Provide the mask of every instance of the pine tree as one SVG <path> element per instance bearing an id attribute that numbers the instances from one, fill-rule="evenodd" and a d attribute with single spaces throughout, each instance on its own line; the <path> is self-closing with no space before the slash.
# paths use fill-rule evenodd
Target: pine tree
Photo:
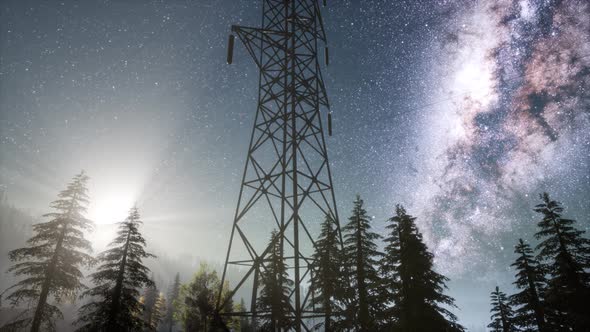
<path id="1" fill-rule="evenodd" d="M 180 277 L 179 273 L 177 273 L 168 294 L 168 305 L 166 310 L 166 314 L 164 320 L 164 324 L 168 326 L 168 331 L 171 332 L 175 323 L 174 317 L 175 307 L 174 302 L 178 299 L 180 290 Z"/>
<path id="2" fill-rule="evenodd" d="M 142 297 L 143 311 L 143 319 L 146 324 L 145 330 L 148 331 L 154 330 L 155 328 L 152 324 L 154 310 L 159 296 L 159 292 L 154 283 L 146 287 L 144 293 Z M 152 276 L 151 280 L 154 280 L 153 275 Z"/>
<path id="3" fill-rule="evenodd" d="M 149 321 L 147 322 L 149 326 L 149 331 L 157 331 L 159 326 L 163 319 L 165 313 L 166 307 L 166 300 L 163 293 L 159 293 L 158 297 L 157 297 L 152 310 Z"/>
<path id="4" fill-rule="evenodd" d="M 515 246 L 515 252 L 519 256 L 512 265 L 517 271 L 516 280 L 513 284 L 522 291 L 510 296 L 510 304 L 516 308 L 514 320 L 514 325 L 518 327 L 523 331 L 539 331 L 543 332 L 548 331 L 545 319 L 544 305 L 542 301 L 542 295 L 544 291 L 544 286 L 546 282 L 543 271 L 533 255 L 533 249 L 521 239 L 519 239 L 519 243 Z"/>
<path id="5" fill-rule="evenodd" d="M 346 272 L 343 276 L 342 284 L 346 284 L 345 296 L 352 300 L 344 313 L 344 323 L 362 332 L 375 330 L 375 318 L 380 314 L 381 308 L 378 298 L 380 279 L 376 268 L 379 258 L 383 255 L 377 249 L 376 240 L 381 239 L 379 235 L 371 231 L 370 218 L 363 206 L 363 201 L 357 194 L 351 216 L 347 225 L 343 228 L 344 238 L 343 254 L 345 258 L 345 266 Z"/>
<path id="6" fill-rule="evenodd" d="M 320 236 L 315 243 L 315 251 L 313 257 L 311 283 L 311 289 L 314 295 L 310 302 L 310 306 L 314 309 L 325 313 L 324 322 L 319 324 L 317 327 L 322 326 L 327 331 L 331 331 L 336 318 L 334 314 L 340 311 L 337 301 L 341 293 L 339 280 L 341 277 L 341 246 L 337 224 L 330 215 L 326 215 L 325 219 L 321 226 Z"/>
<path id="7" fill-rule="evenodd" d="M 95 287 L 84 292 L 82 296 L 92 296 L 93 300 L 80 308 L 80 315 L 76 324 L 81 326 L 78 330 L 85 331 L 137 331 L 145 328 L 145 323 L 142 318 L 143 307 L 139 300 L 139 288 L 153 285 L 153 281 L 148 277 L 149 269 L 143 265 L 143 259 L 155 256 L 145 251 L 146 242 L 138 228 L 142 224 L 137 207 L 133 207 L 125 221 L 119 223 L 119 229 L 116 237 L 110 245 L 111 248 L 100 254 L 98 258 L 101 264 L 96 272 L 91 275 Z"/>
<path id="8" fill-rule="evenodd" d="M 294 282 L 290 280 L 287 271 L 287 267 L 282 257 L 281 239 L 277 231 L 271 232 L 270 249 L 266 261 L 266 269 L 261 273 L 260 282 L 262 288 L 257 299 L 257 310 L 260 314 L 259 316 L 262 323 L 260 327 L 265 331 L 270 331 L 287 330 L 292 327 L 293 323 L 292 319 L 289 314 L 291 311 L 291 306 L 289 296 L 290 291 L 293 286 Z"/>
<path id="9" fill-rule="evenodd" d="M 495 289 L 491 294 L 491 302 L 492 308 L 490 312 L 492 313 L 490 319 L 493 321 L 487 326 L 495 332 L 512 332 L 517 331 L 513 325 L 514 313 L 508 301 L 506 294 L 500 291 L 497 285 Z"/>
<path id="10" fill-rule="evenodd" d="M 239 330 L 235 330 L 237 331 L 246 332 L 253 332 L 252 323 L 251 325 L 250 318 L 243 316 L 239 318 Z M 243 298 L 241 298 L 240 302 L 236 306 L 235 312 L 245 312 L 247 311 L 245 302 Z"/>
<path id="11" fill-rule="evenodd" d="M 58 304 L 61 300 L 74 297 L 77 292 L 85 287 L 80 280 L 83 276 L 80 270 L 82 266 L 91 264 L 94 260 L 86 252 L 91 251 L 91 244 L 84 237 L 84 232 L 92 229 L 92 222 L 83 216 L 88 202 L 87 190 L 86 186 L 88 178 L 83 171 L 76 175 L 66 189 L 58 193 L 58 199 L 51 203 L 51 207 L 55 211 L 44 215 L 51 220 L 33 226 L 34 236 L 27 241 L 28 247 L 17 249 L 9 252 L 10 261 L 18 262 L 8 270 L 18 276 L 27 276 L 22 280 L 10 288 L 15 289 L 7 298 L 14 307 L 24 302 L 29 304 L 29 309 L 16 320 L 3 327 L 9 330 L 23 328 L 30 326 L 32 332 L 54 329 L 54 321 L 64 317 L 57 306 L 48 303 L 49 298 L 53 298 Z"/>
<path id="12" fill-rule="evenodd" d="M 574 228 L 575 220 L 562 217 L 563 208 L 559 202 L 550 199 L 547 193 L 540 194 L 542 203 L 536 206 L 535 211 L 543 215 L 543 219 L 538 223 L 539 231 L 535 234 L 536 238 L 542 240 L 537 247 L 539 253 L 537 257 L 540 262 L 544 264 L 549 277 L 545 301 L 548 308 L 547 314 L 553 329 L 558 330 L 590 331 L 590 314 L 587 301 L 590 296 L 590 279 L 588 271 L 590 267 L 590 240 L 582 237 L 585 232 Z"/>
<path id="13" fill-rule="evenodd" d="M 389 219 L 389 223 L 386 227 L 390 232 L 386 240 L 385 254 L 380 263 L 380 271 L 383 278 L 382 296 L 379 301 L 389 306 L 384 311 L 383 317 L 385 328 L 403 331 L 462 331 L 463 327 L 457 323 L 457 317 L 444 307 L 455 307 L 453 298 L 444 294 L 443 291 L 446 287 L 447 278 L 433 270 L 433 256 L 428 250 L 415 224 L 415 218 L 407 214 L 404 208 L 398 204 L 396 208 L 396 215 Z"/>

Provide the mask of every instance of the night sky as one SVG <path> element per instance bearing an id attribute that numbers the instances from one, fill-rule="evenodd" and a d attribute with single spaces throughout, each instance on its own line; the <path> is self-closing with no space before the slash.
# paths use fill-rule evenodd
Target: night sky
<path id="1" fill-rule="evenodd" d="M 552 0 L 329 1 L 323 13 L 331 53 L 330 66 L 322 69 L 334 116 L 334 135 L 327 140 L 340 217 L 347 218 L 355 193 L 361 194 L 379 232 L 399 202 L 415 217 L 436 260 L 437 269 L 451 278 L 449 294 L 457 298 L 459 321 L 479 331 L 489 320 L 488 294 L 496 284 L 510 291 L 514 272 L 509 269 L 518 236 L 537 244 L 532 236 L 538 216 L 532 211 L 540 192 L 547 191 L 566 206 L 566 216 L 578 220 L 580 228 L 588 230 L 590 223 L 590 8 L 586 0 Z M 222 261 L 225 253 L 256 105 L 258 71 L 243 47 L 237 45 L 232 66 L 225 63 L 227 38 L 232 24 L 260 25 L 260 2 L 251 0 L 89 1 L 46 1 L 4 0 L 0 5 L 0 184 L 12 203 L 36 215 L 46 212 L 48 204 L 73 175 L 83 169 L 91 176 L 89 216 L 102 227 L 125 217 L 128 208 L 136 201 L 144 216 L 146 236 L 152 249 L 171 255 L 188 254 L 212 261 Z M 106 241 L 95 234 L 97 244 Z"/>

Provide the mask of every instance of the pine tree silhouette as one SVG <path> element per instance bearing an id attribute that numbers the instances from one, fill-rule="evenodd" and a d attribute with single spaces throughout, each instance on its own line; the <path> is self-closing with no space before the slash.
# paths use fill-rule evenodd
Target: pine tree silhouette
<path id="1" fill-rule="evenodd" d="M 119 223 L 119 229 L 116 237 L 110 245 L 111 248 L 100 254 L 97 258 L 101 264 L 96 272 L 91 275 L 95 287 L 84 292 L 82 296 L 90 296 L 94 299 L 81 307 L 79 311 L 80 315 L 75 325 L 80 325 L 79 331 L 139 331 L 146 327 L 142 315 L 143 307 L 139 300 L 139 288 L 153 285 L 153 281 L 148 277 L 149 269 L 143 265 L 143 258 L 156 257 L 145 251 L 146 242 L 138 228 L 142 224 L 137 207 L 133 207 L 125 221 Z"/>
<path id="2" fill-rule="evenodd" d="M 79 267 L 92 264 L 93 260 L 86 252 L 91 251 L 91 244 L 84 237 L 84 231 L 90 230 L 93 226 L 91 222 L 83 216 L 88 203 L 87 188 L 88 177 L 83 171 L 76 175 L 66 189 L 58 193 L 58 199 L 51 203 L 51 208 L 56 211 L 43 215 L 51 220 L 33 226 L 34 236 L 27 241 L 28 246 L 8 252 L 10 260 L 17 263 L 8 269 L 17 276 L 27 276 L 9 289 L 15 289 L 6 299 L 14 306 L 18 305 L 23 302 L 28 302 L 30 307 L 20 318 L 7 324 L 2 328 L 10 331 L 20 329 L 31 326 L 30 331 L 49 330 L 54 329 L 54 321 L 64 317 L 57 306 L 47 303 L 51 297 L 59 303 L 62 299 L 74 297 L 78 291 L 86 287 L 81 283 L 82 273 Z"/>
<path id="3" fill-rule="evenodd" d="M 544 217 L 538 224 L 539 231 L 534 236 L 541 241 L 537 247 L 539 251 L 538 260 L 545 265 L 545 269 L 549 274 L 548 284 L 545 301 L 548 308 L 547 317 L 551 322 L 553 329 L 558 330 L 590 331 L 590 312 L 588 308 L 588 300 L 590 296 L 590 282 L 588 270 L 590 269 L 590 240 L 582 237 L 585 232 L 574 228 L 575 220 L 562 217 L 563 208 L 559 202 L 550 199 L 547 193 L 540 194 L 542 202 L 533 209 Z"/>
<path id="4" fill-rule="evenodd" d="M 340 280 L 341 276 L 341 251 L 338 231 L 337 226 L 334 220 L 330 215 L 326 215 L 324 222 L 321 225 L 321 229 L 319 237 L 315 243 L 315 251 L 313 256 L 311 286 L 314 296 L 309 303 L 312 309 L 319 310 L 325 312 L 324 322 L 319 324 L 316 328 L 323 326 L 324 330 L 331 331 L 333 324 L 336 320 L 334 314 L 340 311 L 337 300 L 342 293 Z"/>
<path id="5" fill-rule="evenodd" d="M 180 276 L 178 272 L 175 276 L 174 281 L 170 288 L 168 295 L 168 304 L 166 310 L 166 314 L 164 320 L 164 324 L 168 326 L 168 331 L 171 332 L 175 324 L 174 316 L 175 308 L 174 302 L 178 299 L 181 285 L 180 280 Z"/>
<path id="6" fill-rule="evenodd" d="M 493 321 L 487 326 L 495 332 L 515 332 L 517 331 L 513 324 L 514 313 L 508 301 L 506 294 L 500 291 L 497 285 L 495 289 L 491 294 L 491 302 L 492 308 L 490 311 L 492 314 L 490 318 Z"/>
<path id="7" fill-rule="evenodd" d="M 260 328 L 264 331 L 270 331 L 287 330 L 292 327 L 293 323 L 292 318 L 288 315 L 292 310 L 290 302 L 289 295 L 294 283 L 289 277 L 287 271 L 287 267 L 282 257 L 281 240 L 277 231 L 271 232 L 271 249 L 268 255 L 266 268 L 261 274 L 260 280 L 262 289 L 257 300 L 257 309 L 260 314 L 260 319 L 261 323 Z"/>
<path id="8" fill-rule="evenodd" d="M 544 332 L 549 331 L 546 325 L 544 305 L 542 299 L 546 282 L 543 271 L 533 255 L 533 249 L 520 238 L 518 243 L 515 247 L 515 253 L 519 255 L 515 262 L 511 265 L 517 270 L 516 280 L 513 284 L 522 291 L 510 296 L 510 303 L 515 309 L 514 325 L 518 327 L 521 331 L 539 331 Z"/>
<path id="9" fill-rule="evenodd" d="M 433 256 L 427 249 L 415 224 L 415 218 L 407 214 L 404 208 L 398 204 L 396 208 L 396 215 L 389 219 L 389 223 L 386 227 L 390 232 L 386 240 L 385 254 L 380 262 L 380 271 L 383 278 L 383 284 L 381 302 L 390 305 L 384 312 L 382 319 L 387 330 L 411 331 L 462 331 L 463 327 L 457 323 L 457 317 L 444 307 L 455 307 L 454 299 L 444 294 L 447 278 L 433 270 Z"/>
<path id="10" fill-rule="evenodd" d="M 370 218 L 363 206 L 363 200 L 357 195 L 349 222 L 343 227 L 344 239 L 344 246 L 343 250 L 345 269 L 341 283 L 346 284 L 345 295 L 351 300 L 344 313 L 344 323 L 362 332 L 376 330 L 376 324 L 375 320 L 381 310 L 381 305 L 378 301 L 378 293 L 380 281 L 376 267 L 378 260 L 382 255 L 377 249 L 376 241 L 380 239 L 379 235 L 371 231 Z"/>

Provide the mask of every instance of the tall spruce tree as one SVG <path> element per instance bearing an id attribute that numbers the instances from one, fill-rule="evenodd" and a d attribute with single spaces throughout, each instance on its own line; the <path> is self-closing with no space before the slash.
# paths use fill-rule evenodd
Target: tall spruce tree
<path id="1" fill-rule="evenodd" d="M 64 317 L 57 306 L 47 303 L 52 297 L 57 303 L 67 298 L 73 298 L 77 292 L 85 287 L 80 280 L 83 276 L 79 268 L 85 265 L 90 265 L 93 261 L 92 257 L 87 254 L 91 249 L 91 244 L 84 237 L 84 232 L 89 230 L 93 227 L 92 222 L 83 216 L 88 203 L 87 188 L 88 177 L 83 171 L 76 175 L 66 189 L 58 193 L 58 199 L 51 203 L 51 207 L 54 211 L 44 215 L 49 221 L 33 225 L 34 236 L 27 241 L 28 246 L 8 252 L 10 260 L 17 263 L 8 269 L 17 276 L 26 276 L 22 280 L 10 288 L 15 290 L 6 298 L 14 307 L 24 303 L 28 303 L 28 309 L 17 319 L 4 326 L 7 331 L 22 329 L 30 326 L 30 331 L 35 332 L 42 330 L 54 330 L 54 320 Z"/>
<path id="2" fill-rule="evenodd" d="M 291 310 L 289 295 L 294 283 L 289 277 L 287 271 L 287 266 L 283 258 L 282 239 L 276 230 L 271 233 L 270 246 L 270 251 L 268 252 L 265 267 L 260 276 L 260 281 L 262 288 L 256 303 L 261 323 L 259 327 L 264 331 L 271 331 L 288 330 L 293 327 L 293 322 L 292 318 L 289 314 Z"/>
<path id="3" fill-rule="evenodd" d="M 563 208 L 559 202 L 551 199 L 547 193 L 540 194 L 542 203 L 537 205 L 534 210 L 544 216 L 538 224 L 539 231 L 534 236 L 541 241 L 536 248 L 539 252 L 537 258 L 544 265 L 549 277 L 545 300 L 548 310 L 547 314 L 553 330 L 576 331 L 590 331 L 590 312 L 588 308 L 588 300 L 590 296 L 590 276 L 588 272 L 590 268 L 590 240 L 583 237 L 584 231 L 578 230 L 573 226 L 576 221 L 562 217 Z"/>
<path id="4" fill-rule="evenodd" d="M 330 215 L 326 215 L 324 222 L 321 225 L 321 229 L 319 237 L 315 244 L 315 250 L 313 257 L 311 283 L 311 288 L 314 295 L 310 302 L 311 308 L 325 313 L 324 322 L 319 324 L 325 330 L 330 332 L 333 328 L 334 323 L 337 319 L 334 314 L 340 312 L 339 303 L 339 298 L 342 292 L 340 280 L 342 271 L 341 266 L 341 245 L 338 228 L 336 223 Z"/>
<path id="5" fill-rule="evenodd" d="M 382 254 L 377 249 L 376 241 L 380 239 L 379 235 L 371 231 L 370 218 L 363 206 L 363 200 L 357 194 L 349 221 L 342 229 L 344 236 L 343 260 L 345 271 L 342 283 L 346 283 L 345 296 L 351 299 L 344 314 L 344 323 L 350 327 L 362 332 L 367 331 L 374 331 L 376 327 L 376 317 L 380 315 L 382 306 L 379 302 L 378 291 L 379 293 L 380 279 L 376 267 Z"/>
<path id="6" fill-rule="evenodd" d="M 95 287 L 84 292 L 82 296 L 92 296 L 92 301 L 82 306 L 79 311 L 80 315 L 76 324 L 80 326 L 79 331 L 139 331 L 146 327 L 142 315 L 143 307 L 139 300 L 139 288 L 153 285 L 153 281 L 148 276 L 149 270 L 143 263 L 143 259 L 155 256 L 145 251 L 146 242 L 138 228 L 142 224 L 137 207 L 133 207 L 125 221 L 119 223 L 119 229 L 116 237 L 110 245 L 111 248 L 98 255 L 98 259 L 101 264 L 96 272 L 91 275 Z"/>
<path id="7" fill-rule="evenodd" d="M 513 332 L 517 331 L 513 324 L 514 314 L 513 310 L 511 307 L 506 294 L 499 290 L 497 285 L 495 289 L 491 294 L 491 302 L 492 308 L 490 311 L 492 314 L 490 318 L 493 321 L 487 326 L 494 332 Z"/>
<path id="8" fill-rule="evenodd" d="M 533 251 L 530 246 L 521 239 L 515 247 L 515 252 L 519 256 L 512 265 L 517 271 L 516 276 L 516 280 L 513 284 L 522 291 L 510 296 L 510 303 L 515 309 L 514 325 L 523 331 L 538 331 L 545 332 L 550 331 L 546 325 L 544 305 L 542 299 L 546 280 L 541 267 L 533 255 Z"/>
<path id="9" fill-rule="evenodd" d="M 174 316 L 175 308 L 174 302 L 178 299 L 181 285 L 180 280 L 180 276 L 178 272 L 175 277 L 174 281 L 169 290 L 168 295 L 168 303 L 164 320 L 164 324 L 168 327 L 168 331 L 171 332 L 175 324 Z"/>
<path id="10" fill-rule="evenodd" d="M 389 223 L 386 227 L 389 231 L 389 235 L 385 240 L 386 245 L 384 257 L 380 260 L 380 271 L 383 278 L 382 298 L 379 300 L 389 306 L 384 311 L 383 319 L 384 327 L 388 330 L 411 331 L 462 331 L 463 327 L 457 323 L 457 317 L 445 307 L 455 307 L 453 298 L 443 293 L 449 279 L 433 270 L 433 256 L 428 250 L 415 224 L 415 218 L 407 214 L 404 208 L 398 204 L 396 208 L 396 215 L 389 219 Z"/>

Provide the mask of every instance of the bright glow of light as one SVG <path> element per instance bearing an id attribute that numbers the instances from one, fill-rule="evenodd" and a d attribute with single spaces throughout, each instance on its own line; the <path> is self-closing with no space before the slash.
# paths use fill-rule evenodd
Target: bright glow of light
<path id="1" fill-rule="evenodd" d="M 123 221 L 127 216 L 131 207 L 135 204 L 135 196 L 129 192 L 119 192 L 106 193 L 96 198 L 92 201 L 88 211 L 88 218 L 95 222 L 97 224 L 108 224 Z"/>
<path id="2" fill-rule="evenodd" d="M 465 92 L 469 98 L 482 104 L 482 106 L 487 106 L 492 99 L 492 97 L 494 86 L 492 69 L 487 65 L 485 60 L 480 63 L 476 63 L 475 61 L 465 63 L 457 72 L 456 75 L 455 86 L 457 91 Z"/>
<path id="3" fill-rule="evenodd" d="M 527 0 L 522 0 L 519 2 L 520 10 L 520 17 L 528 21 L 532 21 L 534 17 L 535 13 L 535 9 L 534 9 L 532 4 Z"/>

